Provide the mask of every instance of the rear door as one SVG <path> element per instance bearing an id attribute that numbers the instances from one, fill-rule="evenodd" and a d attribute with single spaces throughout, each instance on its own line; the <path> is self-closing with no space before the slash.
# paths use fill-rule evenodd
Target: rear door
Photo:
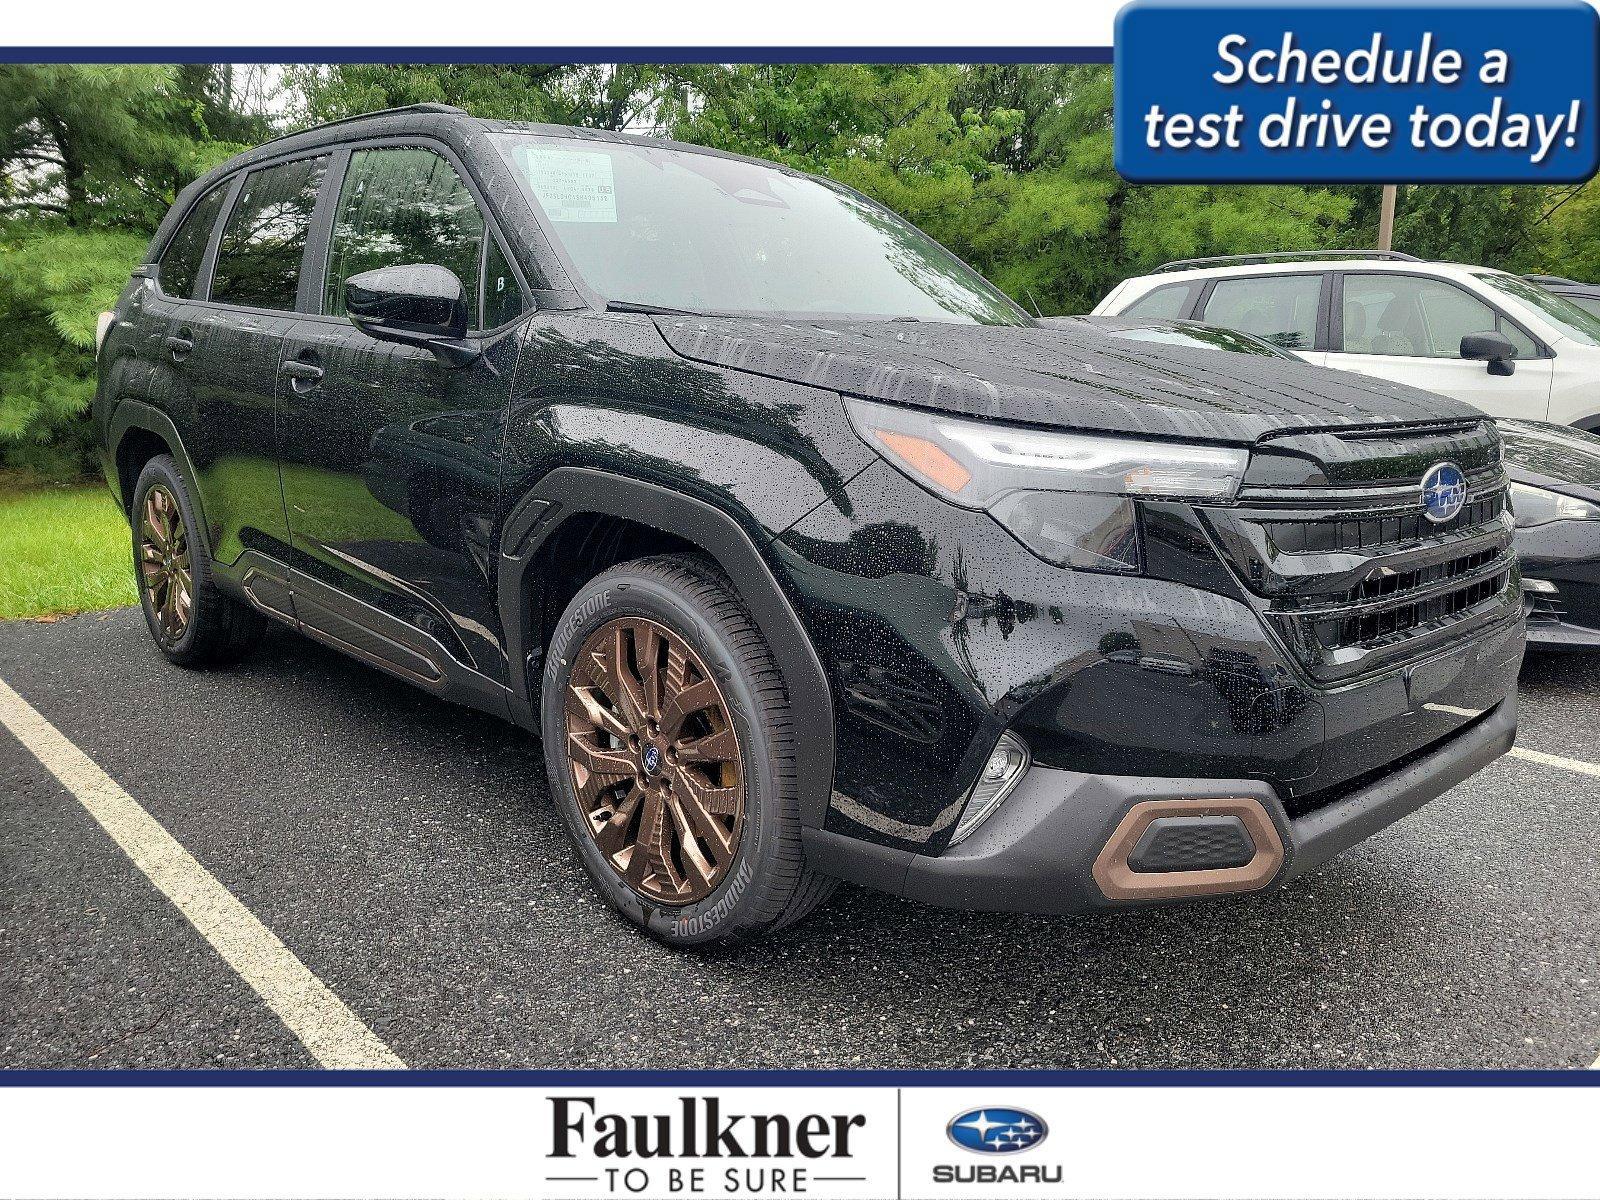
<path id="1" fill-rule="evenodd" d="M 208 462 L 207 451 L 217 443 L 206 432 L 196 429 L 195 372 L 205 355 L 197 363 L 194 351 L 207 340 L 206 309 L 193 301 L 204 292 L 205 276 L 218 219 L 233 191 L 236 179 L 221 182 L 195 202 L 161 252 L 152 283 L 133 292 L 124 321 L 136 331 L 135 354 L 150 370 L 128 378 L 137 389 L 135 397 L 158 405 L 171 416 L 186 438 L 185 447 L 202 475 Z"/>
<path id="2" fill-rule="evenodd" d="M 212 536 L 213 556 L 230 565 L 248 548 L 280 557 L 288 541 L 276 456 L 275 397 L 281 342 L 295 319 L 310 228 L 329 157 L 326 153 L 255 168 L 236 180 L 212 258 L 204 301 L 196 303 L 174 330 L 171 353 L 183 356 L 196 410 L 187 425 L 191 457 L 196 461 Z"/>
<path id="3" fill-rule="evenodd" d="M 282 479 L 295 567 L 326 588 L 296 580 L 299 616 L 349 643 L 351 622 L 385 630 L 386 643 L 372 647 L 390 668 L 429 683 L 430 669 L 390 643 L 426 649 L 391 622 L 425 633 L 460 661 L 499 682 L 506 678 L 491 543 L 497 494 L 502 412 L 510 394 L 524 291 L 459 164 L 441 146 L 381 143 L 350 149 L 325 224 L 326 251 L 313 302 L 284 342 L 279 398 Z M 343 284 L 348 277 L 380 266 L 436 264 L 455 272 L 471 298 L 472 324 L 485 353 L 473 364 L 454 368 L 425 349 L 373 339 L 345 318 Z M 318 614 L 311 605 L 342 606 L 346 596 L 365 606 Z"/>
<path id="4" fill-rule="evenodd" d="M 1477 407 L 1490 415 L 1537 420 L 1546 419 L 1552 380 L 1552 359 L 1542 356 L 1538 344 L 1525 330 L 1478 297 L 1450 281 L 1431 276 L 1386 272 L 1350 271 L 1340 275 L 1333 344 L 1325 365 L 1431 390 Z M 1460 358 L 1461 337 L 1478 332 L 1501 332 L 1518 348 L 1514 374 L 1507 376 L 1490 375 L 1486 362 Z"/>

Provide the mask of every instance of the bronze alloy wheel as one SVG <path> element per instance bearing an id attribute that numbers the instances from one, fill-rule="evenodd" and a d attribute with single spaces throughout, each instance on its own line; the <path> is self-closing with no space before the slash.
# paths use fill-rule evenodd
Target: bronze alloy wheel
<path id="1" fill-rule="evenodd" d="M 744 818 L 744 779 L 740 748 L 723 695 L 698 655 L 676 633 L 643 617 L 622 617 L 607 622 L 587 636 L 576 656 L 566 694 L 567 755 L 579 809 L 600 852 L 619 877 L 638 895 L 660 904 L 687 905 L 705 898 L 723 881 L 738 851 Z"/>
<path id="2" fill-rule="evenodd" d="M 190 621 L 193 602 L 193 583 L 186 532 L 176 498 L 164 484 L 156 483 L 146 493 L 139 528 L 139 566 L 142 586 L 162 635 L 171 644 L 181 639 Z"/>

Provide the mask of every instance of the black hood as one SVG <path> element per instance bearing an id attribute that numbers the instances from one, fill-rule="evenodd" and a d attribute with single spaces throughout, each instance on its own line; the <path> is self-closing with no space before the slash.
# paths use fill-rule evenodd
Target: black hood
<path id="1" fill-rule="evenodd" d="M 1537 422 L 1502 419 L 1495 422 L 1502 436 L 1502 456 L 1507 472 L 1513 480 L 1600 504 L 1600 437 L 1569 427 Z"/>
<path id="2" fill-rule="evenodd" d="M 866 398 L 955 413 L 1042 426 L 1250 444 L 1270 433 L 1403 423 L 1453 422 L 1482 416 L 1477 410 L 1431 392 L 1266 355 L 1234 353 L 1113 338 L 1089 325 L 1012 327 L 916 322 L 794 322 L 728 317 L 657 317 L 657 326 L 674 351 L 685 358 Z"/>

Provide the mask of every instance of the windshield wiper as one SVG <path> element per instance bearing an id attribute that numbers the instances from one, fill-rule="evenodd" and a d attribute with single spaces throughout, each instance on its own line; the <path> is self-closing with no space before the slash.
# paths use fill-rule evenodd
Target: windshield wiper
<path id="1" fill-rule="evenodd" d="M 652 315 L 708 316 L 714 314 L 621 300 L 609 300 L 604 304 L 605 311 L 611 312 L 634 313 Z"/>

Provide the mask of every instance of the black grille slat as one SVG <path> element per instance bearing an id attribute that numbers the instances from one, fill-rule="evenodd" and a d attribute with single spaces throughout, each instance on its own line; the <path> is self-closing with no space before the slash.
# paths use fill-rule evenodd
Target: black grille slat
<path id="1" fill-rule="evenodd" d="M 1426 521 L 1420 514 L 1394 515 L 1374 519 L 1316 518 L 1290 520 L 1274 519 L 1260 522 L 1261 527 L 1276 548 L 1285 553 L 1328 552 L 1367 552 L 1419 542 L 1423 539 L 1484 526 L 1499 518 L 1505 510 L 1505 492 L 1501 491 L 1468 503 L 1453 521 L 1436 524 Z"/>

